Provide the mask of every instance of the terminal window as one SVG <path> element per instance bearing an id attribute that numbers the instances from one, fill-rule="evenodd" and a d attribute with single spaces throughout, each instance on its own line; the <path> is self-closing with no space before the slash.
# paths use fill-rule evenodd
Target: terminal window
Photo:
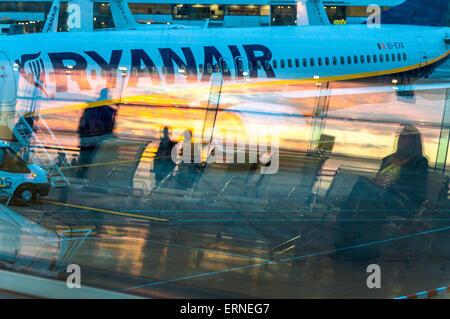
<path id="1" fill-rule="evenodd" d="M 113 20 L 111 14 L 110 8 L 108 3 L 94 3 L 94 28 L 97 29 L 109 28 L 114 26 Z"/>
<path id="2" fill-rule="evenodd" d="M 325 10 L 329 20 L 331 24 L 342 24 L 339 22 L 347 20 L 346 19 L 346 14 L 345 7 L 343 6 L 325 6 Z"/>
<path id="3" fill-rule="evenodd" d="M 187 5 L 179 4 L 174 6 L 173 18 L 177 20 L 204 20 L 208 19 L 215 20 L 223 20 L 224 14 L 224 5 Z"/>
<path id="4" fill-rule="evenodd" d="M 5 2 L 0 2 L 0 12 L 46 12 L 50 9 L 51 3 L 52 2 L 31 2 L 33 3 L 22 1 L 9 1 Z"/>
<path id="5" fill-rule="evenodd" d="M 347 9 L 347 14 L 346 12 L 347 17 L 367 17 L 371 14 L 367 12 L 367 7 L 365 6 L 348 6 Z"/>
<path id="6" fill-rule="evenodd" d="M 226 14 L 229 15 L 251 16 L 269 16 L 270 14 L 270 6 L 266 5 L 261 6 L 255 5 L 230 5 L 226 7 Z"/>
<path id="7" fill-rule="evenodd" d="M 283 25 L 296 25 L 297 9 L 298 8 L 294 5 L 272 5 L 271 8 L 272 12 L 271 13 L 271 19 L 272 17 L 271 24 L 274 25 L 280 26 Z"/>
<path id="8" fill-rule="evenodd" d="M 169 4 L 165 4 L 133 3 L 129 3 L 128 5 L 133 14 L 145 14 L 166 15 L 171 15 L 172 13 L 171 5 Z"/>

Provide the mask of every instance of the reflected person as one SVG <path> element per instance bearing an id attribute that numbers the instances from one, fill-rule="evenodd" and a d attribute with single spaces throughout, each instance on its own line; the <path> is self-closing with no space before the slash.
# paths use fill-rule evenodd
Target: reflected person
<path id="1" fill-rule="evenodd" d="M 344 222 L 338 231 L 337 246 L 341 247 L 364 243 L 383 239 L 382 232 L 383 218 L 389 213 L 400 214 L 406 217 L 415 213 L 421 206 L 424 201 L 427 187 L 428 161 L 423 155 L 422 138 L 417 128 L 409 124 L 403 124 L 397 140 L 397 147 L 395 153 L 383 158 L 381 166 L 376 175 L 373 179 L 360 178 L 354 186 L 350 195 L 341 210 L 341 217 L 347 217 L 360 219 L 362 221 Z M 366 252 L 373 250 L 372 257 L 380 254 L 375 244 L 365 249 Z M 364 221 L 363 218 L 372 218 L 379 219 L 379 221 Z"/>
<path id="2" fill-rule="evenodd" d="M 177 144 L 169 139 L 169 129 L 166 125 L 163 130 L 163 136 L 159 144 L 154 160 L 154 170 L 156 186 L 159 186 L 163 179 L 172 173 L 175 167 L 175 164 L 171 157 L 172 148 Z"/>
<path id="3" fill-rule="evenodd" d="M 188 189 L 192 187 L 196 182 L 200 172 L 202 166 L 201 155 L 201 150 L 197 144 L 193 143 L 192 138 L 192 131 L 186 130 L 183 134 L 183 139 L 182 146 L 179 152 L 181 159 L 177 166 L 177 184 L 178 188 L 183 189 Z"/>
<path id="4" fill-rule="evenodd" d="M 117 111 L 112 105 L 101 105 L 103 106 L 85 108 L 80 119 L 78 130 L 80 139 L 80 153 L 78 163 L 81 166 L 78 173 L 78 178 L 86 178 L 87 167 L 92 163 L 97 145 L 98 145 L 105 140 L 113 136 L 115 125 Z M 100 91 L 100 96 L 97 101 L 104 101 L 108 100 L 109 90 L 105 88 Z"/>
<path id="5" fill-rule="evenodd" d="M 398 136 L 397 143 L 397 148 L 395 152 L 387 157 L 383 158 L 381 166 L 374 179 L 370 180 L 360 179 L 353 189 L 349 200 L 351 205 L 354 203 L 367 206 L 368 202 L 372 204 L 374 208 L 385 208 L 389 210 L 395 210 L 408 211 L 418 209 L 425 199 L 426 184 L 428 171 L 428 161 L 423 155 L 422 138 L 420 132 L 412 125 L 408 124 L 404 124 Z"/>

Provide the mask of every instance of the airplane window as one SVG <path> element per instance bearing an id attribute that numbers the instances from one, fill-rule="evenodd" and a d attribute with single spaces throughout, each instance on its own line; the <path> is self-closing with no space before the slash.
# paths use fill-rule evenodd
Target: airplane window
<path id="1" fill-rule="evenodd" d="M 325 60 L 325 64 L 328 66 L 330 63 L 330 61 L 328 57 L 326 57 Z"/>
<path id="2" fill-rule="evenodd" d="M 380 54 L 379 59 L 380 57 L 380 62 L 384 62 L 384 58 L 383 54 Z"/>
<path id="3" fill-rule="evenodd" d="M 269 70 L 270 69 L 270 65 L 269 61 L 266 60 L 264 63 L 264 68 L 265 70 Z"/>
<path id="4" fill-rule="evenodd" d="M 318 58 L 318 65 L 321 66 L 322 66 L 322 58 Z"/>
<path id="5" fill-rule="evenodd" d="M 229 71 L 228 64 L 224 61 L 222 61 L 222 68 L 223 72 L 228 73 Z"/>
<path id="6" fill-rule="evenodd" d="M 162 74 L 165 75 L 167 74 L 167 67 L 166 66 L 162 66 Z"/>
<path id="7" fill-rule="evenodd" d="M 358 64 L 358 57 L 356 56 L 354 56 L 354 63 L 357 64 Z"/>
<path id="8" fill-rule="evenodd" d="M 403 53 L 403 60 L 405 60 L 406 62 L 407 58 L 407 54 L 405 53 Z"/>
<path id="9" fill-rule="evenodd" d="M 378 62 L 377 59 L 378 58 L 376 54 L 374 54 L 373 57 L 373 62 L 376 63 Z"/>
<path id="10" fill-rule="evenodd" d="M 348 56 L 347 59 L 348 64 L 352 64 L 352 60 L 351 56 Z"/>
<path id="11" fill-rule="evenodd" d="M 253 64 L 254 63 L 250 62 L 248 64 L 249 71 L 252 71 L 253 69 Z"/>
<path id="12" fill-rule="evenodd" d="M 362 65 L 364 62 L 365 64 L 365 58 L 362 54 L 360 57 Z"/>
<path id="13" fill-rule="evenodd" d="M 280 63 L 281 68 L 285 68 L 285 62 L 283 58 L 282 60 L 281 58 Z"/>
<path id="14" fill-rule="evenodd" d="M 393 52 L 392 57 L 392 61 L 395 62 L 396 60 L 396 56 Z"/>
<path id="15" fill-rule="evenodd" d="M 203 64 L 199 64 L 199 72 L 202 73 L 204 72 Z"/>
<path id="16" fill-rule="evenodd" d="M 345 59 L 342 55 L 340 58 L 340 61 L 343 66 L 345 63 Z"/>
<path id="17" fill-rule="evenodd" d="M 300 65 L 300 63 L 299 59 L 295 59 L 295 66 L 298 68 Z"/>
<path id="18" fill-rule="evenodd" d="M 400 53 L 398 53 L 397 56 L 397 60 L 400 61 L 402 60 L 402 57 Z"/>
<path id="19" fill-rule="evenodd" d="M 386 54 L 386 62 L 390 62 L 390 59 L 389 54 Z"/>
<path id="20" fill-rule="evenodd" d="M 306 67 L 307 67 L 307 59 L 305 58 L 303 58 L 303 66 Z"/>
<path id="21" fill-rule="evenodd" d="M 218 63 L 216 64 L 215 64 L 213 68 L 214 72 L 220 72 L 220 67 Z"/>
<path id="22" fill-rule="evenodd" d="M 333 57 L 333 64 L 336 65 L 337 65 L 337 58 L 335 57 Z"/>
<path id="23" fill-rule="evenodd" d="M 153 66 L 152 69 L 152 73 L 156 75 L 157 73 L 158 75 L 158 72 L 156 66 Z"/>
<path id="24" fill-rule="evenodd" d="M 273 60 L 273 66 L 276 70 L 277 66 L 277 60 Z"/>
<path id="25" fill-rule="evenodd" d="M 239 72 L 243 72 L 244 70 L 244 66 L 242 60 L 238 60 L 237 62 L 238 70 Z"/>
<path id="26" fill-rule="evenodd" d="M 315 63 L 314 62 L 314 58 L 310 58 L 310 63 L 311 67 L 314 67 Z"/>
<path id="27" fill-rule="evenodd" d="M 258 60 L 257 63 L 257 67 L 260 71 L 262 69 L 262 65 L 261 61 Z"/>
<path id="28" fill-rule="evenodd" d="M 288 64 L 288 67 L 291 68 L 292 68 L 292 60 L 290 59 L 287 60 Z"/>
<path id="29" fill-rule="evenodd" d="M 367 55 L 367 63 L 371 63 L 371 56 L 369 55 Z"/>

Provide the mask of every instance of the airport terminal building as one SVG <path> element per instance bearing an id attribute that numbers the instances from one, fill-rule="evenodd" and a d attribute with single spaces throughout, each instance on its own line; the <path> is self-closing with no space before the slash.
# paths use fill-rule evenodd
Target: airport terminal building
<path id="1" fill-rule="evenodd" d="M 129 0 L 129 7 L 139 23 L 175 23 L 191 25 L 202 25 L 207 18 L 210 22 L 210 27 L 242 27 L 280 25 L 296 25 L 297 8 L 295 0 L 223 0 L 219 1 L 203 0 L 185 0 L 172 2 L 165 0 Z M 27 32 L 35 32 L 42 28 L 43 22 L 51 5 L 51 1 L 28 0 L 14 1 L 2 1 L 0 3 L 0 19 L 18 22 L 24 25 Z M 336 1 L 324 1 L 325 9 L 332 24 L 341 24 L 360 23 L 364 21 L 368 15 L 366 8 L 374 2 L 370 0 L 358 0 Z M 108 28 L 114 26 L 111 17 L 108 3 L 104 1 L 94 1 L 95 28 Z M 402 0 L 378 0 L 377 4 L 385 10 L 403 2 Z M 65 21 L 64 17 L 66 13 L 67 1 L 61 1 L 60 21 Z M 59 29 L 65 30 L 62 24 Z"/>

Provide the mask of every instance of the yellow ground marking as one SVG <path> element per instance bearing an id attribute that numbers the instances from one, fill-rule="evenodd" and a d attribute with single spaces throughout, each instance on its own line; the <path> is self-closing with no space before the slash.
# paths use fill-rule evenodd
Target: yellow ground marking
<path id="1" fill-rule="evenodd" d="M 111 214 L 125 216 L 129 217 L 133 217 L 152 220 L 158 221 L 165 222 L 169 221 L 169 219 L 161 218 L 154 217 L 128 213 L 109 210 L 98 208 L 79 205 L 67 203 L 55 202 L 56 201 L 40 200 L 43 202 L 56 205 L 75 208 L 94 211 Z"/>

